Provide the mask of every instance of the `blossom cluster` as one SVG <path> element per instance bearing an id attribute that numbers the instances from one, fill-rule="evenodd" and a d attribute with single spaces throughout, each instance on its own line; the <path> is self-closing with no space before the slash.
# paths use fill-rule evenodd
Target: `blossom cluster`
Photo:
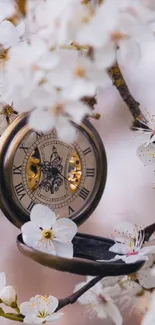
<path id="1" fill-rule="evenodd" d="M 58 306 L 58 299 L 53 296 L 44 296 L 38 295 L 30 299 L 30 301 L 22 303 L 19 307 L 18 304 L 17 299 L 17 295 L 15 289 L 11 286 L 6 286 L 6 278 L 5 273 L 1 272 L 0 275 L 0 300 L 1 304 L 3 304 L 12 308 L 17 313 L 6 313 L 1 307 L 0 310 L 0 316 L 4 317 L 5 318 L 9 318 L 16 321 L 23 321 L 24 323 L 31 324 L 40 324 L 47 321 L 52 321 L 56 320 L 61 317 L 64 313 L 56 312 L 55 312 Z"/>
<path id="2" fill-rule="evenodd" d="M 154 2 L 150 0 L 125 0 L 108 0 L 100 1 L 100 5 L 94 6 L 94 1 L 65 0 L 52 0 L 26 1 L 26 14 L 23 18 L 16 13 L 17 8 L 16 1 L 5 0 L 0 0 L 0 49 L 1 85 L 1 107 L 5 104 L 12 105 L 18 113 L 30 111 L 29 125 L 35 129 L 41 131 L 48 131 L 55 127 L 60 138 L 72 140 L 75 136 L 75 131 L 70 122 L 70 117 L 78 124 L 85 115 L 91 115 L 91 109 L 82 99 L 95 96 L 98 90 L 103 89 L 113 85 L 107 70 L 117 61 L 117 51 L 123 57 L 132 55 L 133 58 L 140 55 L 140 43 L 154 40 L 154 29 L 155 13 Z"/>
<path id="3" fill-rule="evenodd" d="M 126 264 L 134 263 L 138 261 L 144 261 L 144 264 L 140 270 L 134 274 L 124 276 L 106 277 L 99 281 L 98 277 L 95 285 L 90 286 L 83 291 L 81 291 L 93 278 L 88 276 L 85 282 L 77 284 L 75 288 L 75 293 L 80 292 L 77 296 L 79 302 L 84 305 L 88 305 L 91 315 L 96 314 L 100 319 L 104 319 L 110 317 L 116 325 L 123 325 L 123 317 L 118 306 L 118 302 L 123 308 L 128 307 L 132 311 L 138 312 L 144 316 L 144 325 L 150 325 L 149 320 L 153 317 L 152 313 L 153 307 L 149 309 L 149 304 L 152 298 L 152 306 L 154 301 L 153 295 L 151 298 L 151 290 L 155 288 L 155 270 L 154 266 L 155 262 L 154 253 L 155 255 L 154 234 L 150 239 L 150 243 L 145 243 L 143 231 L 138 229 L 137 225 L 134 225 L 128 222 L 124 222 L 117 226 L 115 233 L 114 244 L 108 250 L 116 254 L 112 261 L 123 260 Z M 44 205 L 37 204 L 32 209 L 29 221 L 22 226 L 22 232 L 23 242 L 28 246 L 40 251 L 56 256 L 68 258 L 72 259 L 74 253 L 72 240 L 76 234 L 77 228 L 74 222 L 66 218 L 57 219 L 54 212 Z M 6 286 L 6 278 L 4 273 L 0 273 L 0 303 L 4 304 L 12 308 L 17 313 L 7 313 L 0 307 L 0 316 L 14 320 L 30 324 L 40 324 L 59 319 L 64 313 L 58 311 L 59 307 L 59 300 L 51 295 L 47 296 L 36 295 L 36 296 L 18 306 L 17 294 L 12 286 Z M 103 261 L 110 263 L 110 260 Z M 97 262 L 102 263 L 102 259 Z M 145 316 L 146 310 L 148 312 Z"/>

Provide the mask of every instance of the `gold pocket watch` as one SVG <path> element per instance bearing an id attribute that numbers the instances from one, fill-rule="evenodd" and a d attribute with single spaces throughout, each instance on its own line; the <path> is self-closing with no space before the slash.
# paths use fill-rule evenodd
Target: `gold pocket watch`
<path id="1" fill-rule="evenodd" d="M 45 134 L 37 132 L 29 128 L 28 121 L 28 114 L 22 114 L 15 119 L 8 127 L 0 138 L 0 196 L 1 208 L 6 217 L 16 226 L 19 227 L 29 220 L 30 213 L 34 205 L 38 203 L 49 206 L 55 212 L 58 217 L 69 217 L 79 225 L 85 221 L 91 214 L 98 204 L 103 192 L 106 183 L 107 167 L 107 163 L 105 151 L 102 141 L 96 130 L 87 118 L 79 125 L 74 124 L 77 134 L 74 143 L 67 143 L 59 140 L 55 128 L 50 132 Z"/>

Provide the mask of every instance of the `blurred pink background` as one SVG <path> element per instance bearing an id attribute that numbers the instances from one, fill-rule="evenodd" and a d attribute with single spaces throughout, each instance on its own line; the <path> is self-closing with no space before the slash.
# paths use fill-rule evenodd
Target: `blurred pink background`
<path id="1" fill-rule="evenodd" d="M 154 174 L 153 167 L 145 167 L 138 159 L 136 155 L 136 149 L 138 145 L 143 142 L 142 137 L 130 130 L 131 118 L 127 108 L 123 103 L 115 89 L 111 88 L 99 95 L 98 100 L 97 112 L 102 114 L 100 121 L 93 122 L 102 137 L 106 149 L 108 161 L 108 176 L 105 191 L 98 207 L 86 223 L 80 227 L 80 231 L 103 236 L 111 236 L 115 226 L 120 220 L 129 220 L 141 225 L 147 225 L 155 221 L 155 215 L 154 211 L 155 201 L 155 190 L 153 190 Z M 54 271 L 39 265 L 25 257 L 16 249 L 16 236 L 20 233 L 1 213 L 0 240 L 1 249 L 0 260 L 0 271 L 5 271 L 7 278 L 7 284 L 13 285 L 16 289 L 20 303 L 37 294 L 51 294 L 59 298 L 62 298 L 72 293 L 74 288 L 75 284 L 83 280 L 83 276 L 77 276 Z M 155 111 L 155 44 L 145 44 L 142 49 L 142 59 L 138 62 L 130 62 L 130 57 L 127 62 L 121 62 L 123 65 L 127 65 L 126 74 L 130 87 L 137 100 L 141 102 L 143 108 L 148 108 L 151 112 Z M 91 319 L 85 309 L 77 303 L 72 306 L 64 308 L 65 316 L 53 324 L 66 325 L 92 324 L 101 325 L 99 324 L 112 325 L 111 321 L 107 320 Z M 138 325 L 139 321 L 126 313 L 124 320 L 124 324 L 129 325 L 134 321 L 134 325 Z M 0 325 L 7 325 L 16 324 L 18 323 L 0 318 Z"/>

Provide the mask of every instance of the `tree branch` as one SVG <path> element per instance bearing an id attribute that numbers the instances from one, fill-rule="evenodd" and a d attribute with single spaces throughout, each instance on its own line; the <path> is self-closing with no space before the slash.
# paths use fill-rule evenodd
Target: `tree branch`
<path id="1" fill-rule="evenodd" d="M 130 92 L 127 85 L 126 84 L 118 64 L 117 64 L 108 70 L 112 79 L 113 83 L 119 92 L 120 95 L 124 101 L 127 105 L 129 109 L 129 110 L 133 117 L 137 127 L 141 127 L 141 125 L 140 121 L 146 121 L 146 120 L 140 109 L 140 105 L 133 97 L 130 93 Z"/>
<path id="2" fill-rule="evenodd" d="M 26 16 L 27 10 L 27 0 L 16 0 L 17 7 L 19 12 L 21 12 L 19 13 L 23 15 L 21 16 Z"/>

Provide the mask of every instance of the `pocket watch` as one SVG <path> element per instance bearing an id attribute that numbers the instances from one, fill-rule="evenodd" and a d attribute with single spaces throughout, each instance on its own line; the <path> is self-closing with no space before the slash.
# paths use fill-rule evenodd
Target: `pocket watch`
<path id="1" fill-rule="evenodd" d="M 55 129 L 46 134 L 37 132 L 31 129 L 28 124 L 28 114 L 21 114 L 11 123 L 0 138 L 0 200 L 1 208 L 6 217 L 17 227 L 21 227 L 21 225 L 29 220 L 30 213 L 34 205 L 38 203 L 49 206 L 55 212 L 58 217 L 69 217 L 79 225 L 89 217 L 96 207 L 101 197 L 106 183 L 107 167 L 107 163 L 105 151 L 101 138 L 96 130 L 87 118 L 79 125 L 73 123 L 76 129 L 76 140 L 72 143 L 68 143 L 61 141 L 58 137 Z"/>
<path id="2" fill-rule="evenodd" d="M 29 114 L 22 114 L 17 117 L 7 128 L 0 138 L 0 198 L 1 208 L 4 214 L 15 226 L 20 227 L 24 223 L 29 221 L 30 213 L 35 204 L 40 203 L 48 206 L 53 210 L 59 218 L 64 217 L 69 217 L 79 226 L 89 217 L 99 203 L 105 186 L 107 173 L 107 161 L 104 146 L 100 137 L 96 130 L 86 117 L 80 125 L 78 125 L 72 122 L 76 129 L 76 140 L 72 143 L 67 143 L 59 139 L 55 129 L 48 133 L 40 133 L 29 128 L 28 121 Z M 106 262 L 99 263 L 96 259 L 111 259 L 115 254 L 108 250 L 114 244 L 113 240 L 101 237 L 85 234 L 77 233 L 73 240 L 74 250 L 74 255 L 72 259 L 64 258 L 41 252 L 26 245 L 23 241 L 21 233 L 17 238 L 17 245 L 20 251 L 26 256 L 43 265 L 58 270 L 75 274 L 87 275 L 112 276 L 132 273 L 137 271 L 141 267 L 143 263 L 139 262 L 126 265 L 121 261 L 114 262 L 110 263 Z"/>

